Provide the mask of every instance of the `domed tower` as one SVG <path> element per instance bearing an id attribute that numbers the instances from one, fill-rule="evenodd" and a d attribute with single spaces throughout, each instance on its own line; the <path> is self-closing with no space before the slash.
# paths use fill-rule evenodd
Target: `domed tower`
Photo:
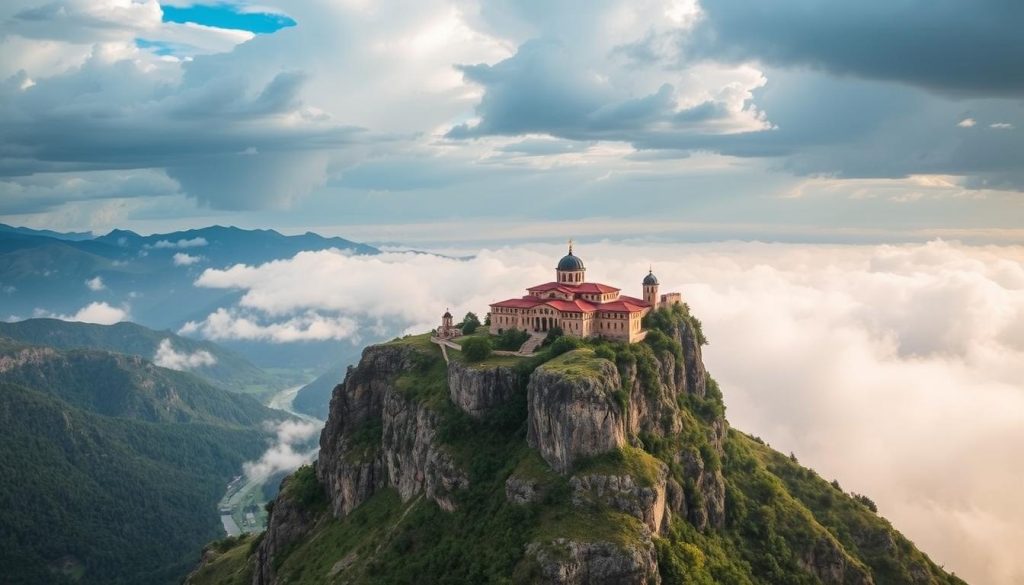
<path id="1" fill-rule="evenodd" d="M 659 281 L 653 273 L 652 269 L 649 269 L 649 273 L 644 278 L 642 282 L 643 288 L 643 298 L 654 310 L 658 305 Z"/>
<path id="2" fill-rule="evenodd" d="M 567 255 L 561 258 L 556 268 L 556 282 L 575 285 L 585 282 L 585 267 L 582 260 L 573 254 L 573 243 L 570 239 Z"/>

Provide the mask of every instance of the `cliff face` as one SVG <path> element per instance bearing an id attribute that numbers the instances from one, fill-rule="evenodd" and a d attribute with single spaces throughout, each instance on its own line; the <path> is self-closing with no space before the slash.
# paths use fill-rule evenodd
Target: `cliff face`
<path id="1" fill-rule="evenodd" d="M 439 422 L 438 414 L 425 403 L 415 400 L 398 388 L 400 376 L 419 367 L 414 348 L 399 346 L 377 346 L 365 351 L 358 368 L 350 370 L 344 382 L 333 392 L 331 414 L 321 435 L 321 449 L 317 468 L 319 480 L 325 486 L 334 516 L 343 517 L 383 487 L 396 488 L 404 502 L 422 493 L 445 509 L 452 510 L 455 506 L 450 494 L 469 483 L 465 474 L 455 466 L 450 455 L 444 451 L 435 439 Z"/>
<path id="2" fill-rule="evenodd" d="M 561 343 L 532 359 L 498 357 L 468 365 L 455 350 L 448 364 L 423 335 L 368 348 L 334 392 L 312 488 L 319 495 L 297 498 L 285 488 L 275 504 L 268 531 L 250 559 L 254 585 L 297 582 L 497 581 L 570 584 L 713 583 L 957 583 L 859 502 L 764 445 L 727 427 L 720 391 L 702 365 L 700 324 L 683 310 L 655 314 L 644 344 Z"/>

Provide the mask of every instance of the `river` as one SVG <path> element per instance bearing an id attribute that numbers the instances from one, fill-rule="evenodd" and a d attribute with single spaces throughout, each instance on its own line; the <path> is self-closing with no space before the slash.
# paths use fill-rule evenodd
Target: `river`
<path id="1" fill-rule="evenodd" d="M 224 496 L 218 505 L 224 530 L 228 536 L 235 536 L 243 532 L 259 532 L 265 528 L 266 515 L 263 509 L 264 502 L 262 495 L 263 487 L 269 477 L 249 478 L 243 474 L 234 478 L 228 485 Z M 316 424 L 319 428 L 323 426 L 324 421 L 294 410 L 293 403 L 298 392 L 304 385 L 300 385 L 281 390 L 270 398 L 266 405 L 270 408 L 284 412 L 296 418 Z M 318 448 L 314 448 L 303 455 L 305 461 L 312 461 L 316 456 Z M 249 513 L 244 512 L 246 508 L 250 509 Z M 256 512 L 251 512 L 255 508 Z"/>

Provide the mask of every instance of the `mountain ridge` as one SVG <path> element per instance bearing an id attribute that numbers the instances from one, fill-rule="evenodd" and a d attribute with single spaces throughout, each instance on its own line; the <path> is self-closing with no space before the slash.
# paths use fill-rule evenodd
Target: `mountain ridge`
<path id="1" fill-rule="evenodd" d="M 4 429 L 0 451 L 0 571 L 6 584 L 51 583 L 55 585 L 145 583 L 178 584 L 204 542 L 223 534 L 216 506 L 230 479 L 241 472 L 243 462 L 258 458 L 273 433 L 264 425 L 284 420 L 285 414 L 264 407 L 253 398 L 218 388 L 191 374 L 158 367 L 139 357 L 93 349 L 58 349 L 0 339 L 0 428 Z"/>
<path id="2" fill-rule="evenodd" d="M 332 583 L 700 583 L 963 583 L 936 565 L 859 499 L 851 496 L 786 457 L 727 425 L 721 391 L 702 366 L 700 323 L 683 307 L 653 312 L 645 321 L 647 340 L 633 345 L 562 337 L 533 358 L 493 357 L 470 363 L 456 350 L 447 364 L 428 336 L 413 336 L 368 348 L 334 393 L 317 463 L 287 478 L 272 507 L 268 531 L 261 537 L 211 546 L 188 582 L 197 585 L 214 582 L 265 585 Z"/>
<path id="3" fill-rule="evenodd" d="M 49 318 L 37 318 L 14 322 L 0 322 L 0 337 L 32 345 L 42 345 L 59 349 L 95 349 L 137 356 L 152 362 L 162 351 L 170 354 L 169 360 L 180 354 L 182 359 L 205 352 L 210 357 L 188 367 L 190 372 L 219 387 L 236 392 L 263 396 L 284 386 L 283 383 L 234 352 L 209 341 L 186 338 L 168 330 L 157 331 L 132 322 L 123 322 L 107 325 L 67 321 Z"/>

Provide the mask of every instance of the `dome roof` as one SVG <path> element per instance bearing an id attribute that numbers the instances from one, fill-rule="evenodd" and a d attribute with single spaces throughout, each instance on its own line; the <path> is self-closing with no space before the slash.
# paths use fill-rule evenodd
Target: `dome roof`
<path id="1" fill-rule="evenodd" d="M 581 259 L 573 254 L 573 249 L 572 242 L 570 239 L 568 253 L 566 256 L 562 257 L 557 266 L 557 271 L 572 271 L 585 270 L 583 262 Z"/>
<path id="2" fill-rule="evenodd" d="M 448 318 L 448 319 L 452 318 L 452 316 L 448 309 L 443 315 L 443 318 Z"/>
<path id="3" fill-rule="evenodd" d="M 560 260 L 557 266 L 557 270 L 562 271 L 569 271 L 584 270 L 584 265 L 581 259 L 571 253 L 569 253 Z"/>
<path id="4" fill-rule="evenodd" d="M 642 283 L 644 285 L 657 285 L 659 284 L 658 280 L 651 270 L 645 277 Z"/>

